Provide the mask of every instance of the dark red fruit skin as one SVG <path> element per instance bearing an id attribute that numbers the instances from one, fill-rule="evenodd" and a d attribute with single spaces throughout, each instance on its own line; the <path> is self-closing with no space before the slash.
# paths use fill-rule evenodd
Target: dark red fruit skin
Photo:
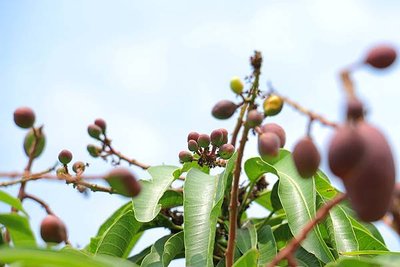
<path id="1" fill-rule="evenodd" d="M 197 142 L 198 136 L 199 138 L 199 133 L 195 132 L 191 132 L 188 134 L 187 141 L 193 140 Z"/>
<path id="2" fill-rule="evenodd" d="M 224 140 L 224 133 L 219 129 L 212 131 L 210 135 L 211 144 L 218 147 L 222 145 Z"/>
<path id="3" fill-rule="evenodd" d="M 115 168 L 107 175 L 106 180 L 112 185 L 113 180 L 119 180 L 123 187 L 123 189 L 117 191 L 121 194 L 128 197 L 133 197 L 137 196 L 140 192 L 141 190 L 141 186 L 136 177 L 128 170 L 124 168 Z"/>
<path id="4" fill-rule="evenodd" d="M 184 163 L 187 162 L 191 162 L 193 159 L 193 157 L 191 153 L 187 151 L 181 151 L 178 156 L 179 156 L 180 161 Z"/>
<path id="5" fill-rule="evenodd" d="M 226 144 L 228 141 L 228 132 L 225 128 L 221 128 L 218 130 L 222 131 L 223 135 L 223 139 L 222 144 Z"/>
<path id="6" fill-rule="evenodd" d="M 197 140 L 198 145 L 203 148 L 207 148 L 210 144 L 211 140 L 210 141 L 210 136 L 206 134 L 200 134 Z"/>
<path id="7" fill-rule="evenodd" d="M 298 172 L 301 177 L 305 178 L 309 178 L 313 176 L 317 171 L 321 160 L 319 151 L 310 137 L 304 137 L 297 143 L 294 149 L 292 154 L 294 163 Z"/>
<path id="8" fill-rule="evenodd" d="M 22 128 L 28 128 L 32 127 L 35 121 L 35 115 L 32 109 L 28 107 L 20 107 L 15 110 L 13 115 L 14 117 L 14 121 L 16 124 L 18 126 Z"/>
<path id="9" fill-rule="evenodd" d="M 68 150 L 65 149 L 61 151 L 58 156 L 59 161 L 63 164 L 69 164 L 67 163 L 71 162 L 73 156 L 71 152 Z"/>
<path id="10" fill-rule="evenodd" d="M 360 135 L 355 126 L 350 124 L 347 124 L 337 129 L 332 138 L 329 145 L 328 150 L 328 163 L 331 170 L 333 174 L 340 177 L 344 176 L 352 170 L 359 162 L 365 150 L 366 145 Z"/>
<path id="11" fill-rule="evenodd" d="M 346 116 L 348 121 L 354 121 L 358 120 L 363 119 L 364 115 L 364 106 L 362 102 L 357 99 L 353 98 L 348 100 L 346 110 Z"/>
<path id="12" fill-rule="evenodd" d="M 214 106 L 212 110 L 212 114 L 215 118 L 220 119 L 227 119 L 231 117 L 233 115 L 237 108 L 237 106 L 234 102 L 227 100 L 221 100 Z"/>
<path id="13" fill-rule="evenodd" d="M 385 138 L 380 131 L 373 126 L 365 122 L 361 122 L 358 126 L 358 131 L 366 145 L 363 155 L 358 165 L 349 173 L 345 176 L 341 177 L 345 186 L 352 207 L 356 212 L 360 219 L 367 222 L 371 222 L 381 219 L 385 214 L 389 208 L 391 201 L 391 197 L 394 190 L 395 182 L 395 165 L 392 153 L 390 147 Z"/>
<path id="14" fill-rule="evenodd" d="M 256 110 L 250 110 L 247 117 L 247 123 L 248 127 L 253 128 L 260 125 L 264 119 L 264 115 Z"/>
<path id="15" fill-rule="evenodd" d="M 94 124 L 101 128 L 103 133 L 105 133 L 106 129 L 106 123 L 104 119 L 99 118 L 95 120 Z"/>
<path id="16" fill-rule="evenodd" d="M 390 66 L 396 59 L 397 55 L 396 51 L 393 47 L 386 45 L 381 45 L 371 49 L 368 53 L 366 58 L 364 62 L 376 68 L 382 69 Z"/>
<path id="17" fill-rule="evenodd" d="M 279 136 L 274 133 L 270 132 L 266 132 L 266 133 L 261 134 L 258 139 L 258 150 L 260 155 L 264 160 L 264 158 L 268 160 L 275 157 L 279 155 L 280 141 Z"/>
<path id="18" fill-rule="evenodd" d="M 221 158 L 224 159 L 230 159 L 233 154 L 235 150 L 234 146 L 230 144 L 223 144 L 219 149 L 218 153 Z"/>
<path id="19" fill-rule="evenodd" d="M 284 129 L 279 125 L 275 123 L 267 123 L 262 126 L 261 129 L 263 133 L 270 132 L 274 133 L 279 137 L 280 141 L 280 147 L 283 148 L 286 142 L 286 135 Z"/>
<path id="20" fill-rule="evenodd" d="M 199 148 L 199 147 L 196 141 L 194 140 L 189 140 L 188 143 L 188 147 L 189 151 L 196 152 Z"/>
<path id="21" fill-rule="evenodd" d="M 57 243 L 57 244 L 67 240 L 67 233 L 66 228 L 63 222 L 57 217 L 53 215 L 47 215 L 43 220 L 41 223 L 40 230 L 41 235 L 42 239 L 46 242 Z"/>

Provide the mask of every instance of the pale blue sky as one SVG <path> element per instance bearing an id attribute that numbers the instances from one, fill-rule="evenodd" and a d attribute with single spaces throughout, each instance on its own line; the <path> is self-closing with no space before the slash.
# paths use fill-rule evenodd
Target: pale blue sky
<path id="1" fill-rule="evenodd" d="M 91 141 L 86 132 L 86 126 L 99 116 L 107 119 L 110 134 L 119 150 L 152 165 L 164 163 L 178 164 L 177 153 L 184 148 L 187 133 L 192 130 L 207 132 L 220 127 L 233 128 L 233 120 L 218 121 L 210 117 L 212 105 L 220 99 L 234 99 L 228 86 L 231 77 L 249 75 L 248 57 L 255 48 L 262 51 L 265 57 L 262 81 L 263 87 L 269 79 L 279 91 L 334 120 L 341 119 L 341 100 L 343 96 L 337 77 L 341 68 L 361 58 L 368 47 L 381 42 L 388 42 L 400 47 L 400 1 L 334 0 L 330 1 L 202 1 L 197 3 L 184 1 L 13 1 L 0 0 L 0 122 L 1 140 L 0 171 L 22 170 L 26 160 L 21 147 L 24 131 L 14 126 L 11 114 L 17 106 L 28 105 L 36 111 L 38 123 L 44 123 L 48 140 L 46 152 L 34 165 L 34 170 L 39 171 L 52 165 L 61 149 L 68 148 L 74 153 L 75 159 L 92 163 L 87 173 L 103 173 L 110 166 L 87 155 L 86 146 Z M 68 225 L 72 244 L 85 246 L 107 216 L 126 200 L 122 198 L 98 193 L 85 198 L 60 182 L 36 182 L 28 185 L 28 190 L 49 202 L 54 210 Z M 371 121 L 383 129 L 393 147 L 398 162 L 400 126 L 398 122 L 400 71 L 397 64 L 388 71 L 378 72 L 365 67 L 354 75 L 359 94 L 369 107 Z M 306 119 L 288 107 L 274 120 L 283 125 L 288 133 L 288 149 L 292 148 L 295 141 L 303 135 Z M 26 206 L 32 217 L 32 226 L 36 229 L 45 212 L 34 203 L 27 201 Z M 314 136 L 323 152 L 332 131 L 315 125 Z M 391 248 L 400 250 L 398 239 L 387 229 L 380 226 Z M 141 249 L 163 231 L 155 230 L 140 242 Z M 246 156 L 257 155 L 255 139 L 251 139 Z M 148 177 L 145 173 L 133 168 L 138 175 Z M 6 190 L 16 193 L 16 187 Z M 328 171 L 325 163 L 321 169 Z"/>

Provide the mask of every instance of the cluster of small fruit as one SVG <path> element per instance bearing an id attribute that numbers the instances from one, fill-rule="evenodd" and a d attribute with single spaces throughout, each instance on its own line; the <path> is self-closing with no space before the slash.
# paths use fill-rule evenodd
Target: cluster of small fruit
<path id="1" fill-rule="evenodd" d="M 233 154 L 235 150 L 234 146 L 228 143 L 228 133 L 226 129 L 221 128 L 212 131 L 210 135 L 206 134 L 200 134 L 196 132 L 190 132 L 187 138 L 188 148 L 189 151 L 181 151 L 179 154 L 179 158 L 182 163 L 197 161 L 200 166 L 205 166 L 214 167 L 218 165 L 218 158 L 226 160 L 230 158 Z"/>
<path id="2" fill-rule="evenodd" d="M 93 138 L 102 142 L 104 146 L 100 147 L 92 144 L 87 145 L 87 150 L 92 157 L 96 158 L 100 156 L 102 156 L 101 155 L 105 148 L 105 146 L 108 141 L 107 137 L 106 136 L 106 123 L 104 119 L 99 118 L 94 121 L 94 123 L 89 125 L 87 131 L 88 129 L 88 134 Z"/>
<path id="3" fill-rule="evenodd" d="M 240 107 L 247 101 L 243 94 L 244 84 L 239 77 L 233 77 L 230 83 L 230 87 L 233 92 L 238 95 L 242 97 L 243 101 L 237 104 L 229 100 L 222 100 L 216 103 L 212 110 L 212 114 L 215 118 L 223 120 L 228 119 L 234 114 L 236 110 Z M 265 99 L 263 103 L 264 114 L 260 113 L 256 109 L 252 109 L 248 114 L 248 119 L 249 127 L 252 128 L 261 124 L 264 118 L 264 117 L 277 115 L 282 109 L 284 103 L 282 99 L 276 94 L 270 93 Z"/>

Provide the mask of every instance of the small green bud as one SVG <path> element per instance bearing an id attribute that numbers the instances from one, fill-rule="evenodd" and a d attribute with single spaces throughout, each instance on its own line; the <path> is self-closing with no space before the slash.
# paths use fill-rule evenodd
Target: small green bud
<path id="1" fill-rule="evenodd" d="M 25 153 L 29 158 L 32 149 L 34 148 L 35 139 L 36 139 L 35 135 L 33 130 L 31 129 L 26 135 L 24 141 L 24 149 Z M 45 136 L 40 129 L 36 129 L 36 130 L 38 137 L 37 144 L 33 158 L 36 158 L 40 156 L 43 151 L 45 146 L 46 140 Z"/>
<path id="2" fill-rule="evenodd" d="M 96 146 L 92 144 L 88 144 L 90 145 L 87 145 L 87 150 L 91 156 L 95 158 L 99 157 L 100 154 L 102 150 L 101 147 Z"/>
<path id="3" fill-rule="evenodd" d="M 232 91 L 236 94 L 241 94 L 243 91 L 244 85 L 240 78 L 238 77 L 233 77 L 230 82 L 230 86 Z"/>

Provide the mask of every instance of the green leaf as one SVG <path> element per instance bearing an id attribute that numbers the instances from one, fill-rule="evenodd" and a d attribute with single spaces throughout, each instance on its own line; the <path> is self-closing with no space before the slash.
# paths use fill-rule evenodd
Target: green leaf
<path id="1" fill-rule="evenodd" d="M 268 172 L 270 172 L 275 173 L 275 172 L 272 168 L 268 168 L 265 164 L 265 162 L 259 157 L 255 157 L 247 160 L 246 161 L 244 165 L 244 169 L 246 174 L 250 181 L 251 182 L 255 183 L 262 175 Z"/>
<path id="2" fill-rule="evenodd" d="M 233 266 L 236 267 L 252 267 L 257 266 L 258 253 L 257 249 L 252 249 L 250 250 L 249 250 L 235 262 Z"/>
<path id="3" fill-rule="evenodd" d="M 132 262 L 140 265 L 144 258 L 150 253 L 152 246 L 148 246 L 148 247 L 144 249 L 140 252 L 139 253 L 132 256 L 127 259 Z"/>
<path id="4" fill-rule="evenodd" d="M 161 204 L 158 203 L 165 192 L 176 178 L 173 175 L 174 171 L 176 171 L 179 167 L 162 165 L 160 166 L 149 167 L 148 171 L 153 178 L 150 180 L 142 180 L 140 181 L 142 188 L 141 193 L 136 197 L 132 199 L 134 212 L 136 220 L 140 222 L 148 222 L 153 220 L 157 216 L 161 209 Z"/>
<path id="5" fill-rule="evenodd" d="M 331 241 L 334 247 L 338 253 L 350 251 L 355 251 L 359 249 L 359 245 L 356 236 L 355 232 L 351 223 L 350 219 L 345 210 L 341 204 L 339 204 L 332 208 L 329 213 L 324 222 Z M 324 179 L 320 172 L 314 176 L 318 198 L 319 206 L 326 204 L 326 202 L 333 198 L 337 195 L 337 190 L 330 184 L 328 180 Z"/>
<path id="6" fill-rule="evenodd" d="M 396 252 L 381 250 L 365 250 L 361 251 L 357 251 L 345 252 L 341 253 L 342 255 L 349 256 L 369 255 L 387 255 L 400 256 L 400 252 Z"/>
<path id="7" fill-rule="evenodd" d="M 396 267 L 400 266 L 400 256 L 398 255 L 390 254 L 392 255 L 382 255 L 372 258 L 363 257 L 355 258 L 349 258 L 345 257 L 340 259 L 336 262 L 331 263 L 326 266 L 333 267 L 378 267 L 382 266 L 387 267 Z"/>
<path id="8" fill-rule="evenodd" d="M 14 213 L 4 213 L 0 215 L 0 224 L 4 225 L 8 230 L 10 234 L 12 240 L 15 246 L 30 245 L 35 245 L 35 238 L 31 229 L 29 223 L 28 219 L 24 216 Z"/>
<path id="9" fill-rule="evenodd" d="M 184 230 L 185 252 L 186 262 L 187 266 L 198 266 L 202 267 L 209 266 L 213 266 L 213 254 L 215 234 L 217 218 L 220 213 L 225 191 L 226 185 L 228 178 L 232 173 L 237 154 L 234 154 L 228 162 L 224 171 L 221 175 L 215 176 L 206 174 L 196 168 L 192 168 L 188 173 L 185 179 L 184 188 Z"/>
<path id="10" fill-rule="evenodd" d="M 82 253 L 69 251 L 59 251 L 35 248 L 10 248 L 4 247 L 0 249 L 0 262 L 7 263 L 13 263 L 18 262 L 20 266 L 51 267 L 49 266 L 74 267 L 107 267 L 111 266 L 126 267 L 132 267 L 137 265 L 128 261 L 118 258 L 106 256 L 100 256 L 90 257 Z"/>
<path id="11" fill-rule="evenodd" d="M 237 229 L 237 236 L 236 238 L 237 246 L 243 255 L 244 254 L 249 250 L 257 247 L 257 232 L 253 224 L 249 223 L 247 223 L 241 228 Z"/>
<path id="12" fill-rule="evenodd" d="M 96 237 L 92 238 L 90 243 L 86 249 L 93 254 L 103 254 L 121 257 L 127 257 L 134 244 L 139 239 L 137 235 L 142 225 L 142 224 L 135 220 L 131 202 L 128 202 L 117 210 L 114 214 L 110 216 L 100 228 Z"/>
<path id="13" fill-rule="evenodd" d="M 159 203 L 162 207 L 163 208 L 169 208 L 183 205 L 183 194 L 184 193 L 171 190 L 167 190 L 163 195 L 159 202 Z"/>
<path id="14" fill-rule="evenodd" d="M 303 179 L 298 173 L 294 165 L 292 157 L 288 151 L 282 150 L 278 161 L 274 163 L 274 168 L 279 179 L 279 186 L 278 193 L 283 207 L 286 213 L 290 229 L 293 235 L 296 236 L 301 233 L 304 226 L 315 217 L 316 211 L 316 192 L 314 179 Z M 323 238 L 318 225 L 311 230 L 307 237 L 302 243 L 302 247 L 314 254 L 321 260 L 326 263 L 335 260 L 335 259 Z"/>
<path id="15" fill-rule="evenodd" d="M 258 266 L 264 266 L 271 261 L 275 257 L 277 253 L 277 249 L 276 244 L 273 233 L 270 226 L 268 225 L 264 225 L 257 231 L 258 241 L 258 247 L 260 255 L 259 259 L 258 260 Z"/>
<path id="16" fill-rule="evenodd" d="M 142 260 L 141 266 L 146 267 L 150 267 L 148 266 L 154 267 L 158 266 L 163 267 L 168 266 L 171 261 L 181 255 L 184 251 L 184 236 L 182 231 L 178 233 L 173 235 L 165 236 L 156 241 L 154 245 L 152 246 L 150 251 L 148 255 Z"/>
<path id="17" fill-rule="evenodd" d="M 175 234 L 169 238 L 164 246 L 163 264 L 164 266 L 168 266 L 171 261 L 176 258 L 184 253 L 184 233 L 183 231 L 176 234 Z"/>
<path id="18" fill-rule="evenodd" d="M 22 205 L 20 200 L 18 198 L 14 198 L 14 197 L 1 190 L 0 191 L 0 201 L 7 204 L 16 209 L 22 212 L 26 215 L 28 215 L 24 209 Z"/>

